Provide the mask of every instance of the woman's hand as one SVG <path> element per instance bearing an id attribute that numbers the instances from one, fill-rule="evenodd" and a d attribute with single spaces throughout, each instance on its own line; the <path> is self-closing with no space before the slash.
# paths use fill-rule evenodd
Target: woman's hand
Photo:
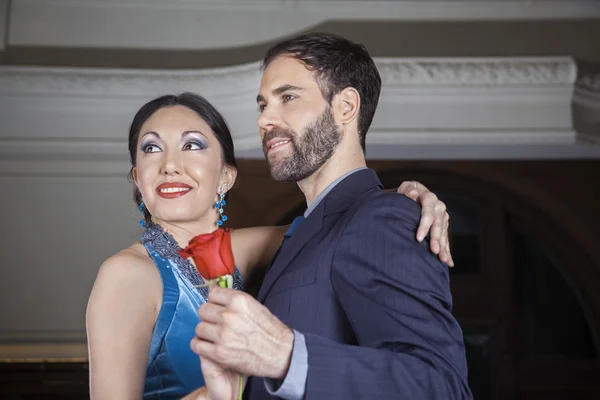
<path id="1" fill-rule="evenodd" d="M 430 235 L 430 247 L 433 253 L 438 254 L 441 261 L 453 268 L 454 264 L 451 254 L 448 235 L 449 219 L 449 215 L 446 210 L 446 205 L 432 192 L 422 184 L 416 181 L 404 181 L 398 189 L 398 193 L 406 196 L 419 203 L 422 208 L 422 213 L 420 223 L 417 232 L 417 240 L 422 241 L 429 231 Z"/>
<path id="2" fill-rule="evenodd" d="M 205 383 L 206 393 L 204 399 L 211 400 L 237 400 L 240 388 L 240 374 L 234 371 L 222 367 L 208 358 L 200 357 L 201 363 L 201 368 Z"/>
<path id="3" fill-rule="evenodd" d="M 235 400 L 238 398 L 239 380 L 240 374 L 234 372 L 221 367 L 219 365 L 208 359 L 200 357 L 201 367 L 202 373 L 205 380 L 205 386 L 192 392 L 181 400 Z"/>

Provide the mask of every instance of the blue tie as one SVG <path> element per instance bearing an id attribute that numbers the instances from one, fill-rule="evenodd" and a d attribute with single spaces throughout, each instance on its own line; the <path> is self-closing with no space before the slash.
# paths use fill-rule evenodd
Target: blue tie
<path id="1" fill-rule="evenodd" d="M 294 219 L 294 220 L 284 235 L 284 237 L 282 243 L 278 249 L 270 264 L 268 270 L 267 268 L 267 273 L 268 271 L 275 261 L 286 243 L 291 237 L 296 229 L 301 225 L 305 218 L 303 216 L 299 216 Z"/>
<path id="2" fill-rule="evenodd" d="M 304 220 L 305 219 L 303 216 L 299 216 L 294 219 L 294 220 L 286 232 L 283 240 L 282 245 L 292 236 L 294 232 L 301 224 Z"/>

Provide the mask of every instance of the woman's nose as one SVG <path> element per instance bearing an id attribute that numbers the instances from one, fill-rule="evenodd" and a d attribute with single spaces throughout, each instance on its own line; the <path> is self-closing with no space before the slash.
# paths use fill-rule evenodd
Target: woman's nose
<path id="1" fill-rule="evenodd" d="M 161 173 L 165 175 L 177 175 L 181 174 L 183 168 L 180 161 L 176 155 L 171 153 L 172 152 L 167 152 L 165 155 L 164 161 L 162 166 Z"/>

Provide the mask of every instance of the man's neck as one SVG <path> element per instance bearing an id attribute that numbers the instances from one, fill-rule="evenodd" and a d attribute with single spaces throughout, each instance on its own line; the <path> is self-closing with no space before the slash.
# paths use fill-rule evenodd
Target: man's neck
<path id="1" fill-rule="evenodd" d="M 358 168 L 366 167 L 366 162 L 362 150 L 343 151 L 343 149 L 338 149 L 330 159 L 316 172 L 307 178 L 297 183 L 305 196 L 308 208 L 322 192 L 333 182 L 347 173 Z"/>

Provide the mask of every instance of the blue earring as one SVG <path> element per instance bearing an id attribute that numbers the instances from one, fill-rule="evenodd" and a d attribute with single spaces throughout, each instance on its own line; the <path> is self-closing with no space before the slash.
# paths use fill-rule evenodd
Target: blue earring
<path id="1" fill-rule="evenodd" d="M 146 223 L 144 218 L 142 218 L 139 222 L 140 226 L 143 228 L 147 227 L 146 226 Z M 138 207 L 139 210 L 142 214 L 143 217 L 144 215 L 143 213 L 144 205 L 142 202 Z"/>
<path id="2" fill-rule="evenodd" d="M 219 191 L 220 195 L 220 199 L 215 203 L 215 208 L 218 209 L 220 219 L 217 222 L 217 224 L 220 228 L 224 223 L 224 222 L 228 220 L 228 218 L 224 213 L 223 206 L 227 205 L 225 199 L 224 201 L 225 194 L 225 190 L 222 186 Z"/>

